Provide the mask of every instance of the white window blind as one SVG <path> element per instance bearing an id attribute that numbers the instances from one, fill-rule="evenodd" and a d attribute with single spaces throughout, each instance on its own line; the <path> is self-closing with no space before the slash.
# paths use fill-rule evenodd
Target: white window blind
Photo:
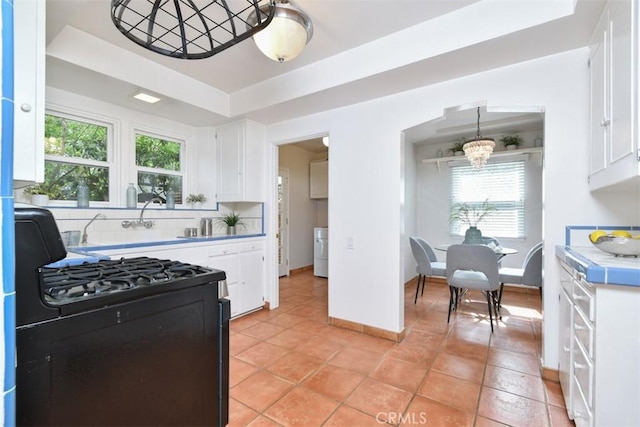
<path id="1" fill-rule="evenodd" d="M 478 227 L 484 236 L 516 238 L 524 238 L 525 175 L 524 160 L 488 164 L 478 171 L 472 166 L 452 166 L 451 171 L 451 205 L 462 202 L 472 205 L 480 206 L 486 199 L 498 209 L 483 220 Z M 452 235 L 464 235 L 467 226 L 463 224 L 450 225 L 450 231 Z"/>

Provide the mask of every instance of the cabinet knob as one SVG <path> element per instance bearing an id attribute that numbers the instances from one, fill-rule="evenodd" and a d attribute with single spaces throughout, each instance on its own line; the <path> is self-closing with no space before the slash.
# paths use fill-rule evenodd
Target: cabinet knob
<path id="1" fill-rule="evenodd" d="M 21 112 L 22 111 L 27 113 L 30 112 L 32 108 L 30 104 L 24 103 L 20 105 Z"/>
<path id="2" fill-rule="evenodd" d="M 580 370 L 585 369 L 588 367 L 584 364 L 581 364 L 577 362 L 574 362 L 574 369 L 576 370 Z"/>
<path id="3" fill-rule="evenodd" d="M 604 118 L 603 118 L 600 123 L 600 126 L 603 127 L 607 127 L 610 123 L 610 119 Z"/>

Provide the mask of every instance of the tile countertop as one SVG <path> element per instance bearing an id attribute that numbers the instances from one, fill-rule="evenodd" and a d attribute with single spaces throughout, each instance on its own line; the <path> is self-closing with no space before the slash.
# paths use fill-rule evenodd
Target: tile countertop
<path id="1" fill-rule="evenodd" d="M 97 262 L 101 260 L 106 260 L 111 259 L 107 256 L 86 252 L 85 253 L 71 252 L 67 252 L 67 256 L 63 259 L 47 265 L 45 267 L 55 268 L 59 268 L 69 266 L 73 266 L 80 265 L 86 263 L 92 263 Z"/>
<path id="2" fill-rule="evenodd" d="M 263 237 L 267 234 L 259 233 L 254 234 L 221 235 L 190 237 L 178 237 L 172 239 L 152 241 L 117 243 L 91 244 L 84 246 L 73 247 L 71 251 L 83 254 L 98 253 L 101 251 L 118 249 L 139 248 L 154 246 L 162 246 L 193 243 L 220 241 L 236 239 Z"/>
<path id="3" fill-rule="evenodd" d="M 586 275 L 586 280 L 592 283 L 597 283 L 617 285 L 636 286 L 640 287 L 640 257 L 617 257 L 613 255 L 602 251 L 594 247 L 584 246 L 566 246 L 558 245 L 556 248 L 556 256 L 573 268 Z"/>

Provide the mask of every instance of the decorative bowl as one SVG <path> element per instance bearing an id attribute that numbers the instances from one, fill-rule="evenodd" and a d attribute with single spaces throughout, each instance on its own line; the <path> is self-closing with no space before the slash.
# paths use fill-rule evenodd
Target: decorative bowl
<path id="1" fill-rule="evenodd" d="M 592 243 L 595 247 L 605 252 L 619 256 L 640 256 L 640 239 L 638 239 L 608 235 L 598 237 L 597 241 Z"/>

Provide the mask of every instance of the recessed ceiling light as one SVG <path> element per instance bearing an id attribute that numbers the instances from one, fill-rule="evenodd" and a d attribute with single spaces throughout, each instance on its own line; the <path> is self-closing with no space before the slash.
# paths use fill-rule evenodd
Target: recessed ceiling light
<path id="1" fill-rule="evenodd" d="M 144 92 L 138 92 L 133 95 L 133 98 L 137 99 L 144 102 L 150 103 L 152 104 L 160 101 L 162 99 Z"/>

